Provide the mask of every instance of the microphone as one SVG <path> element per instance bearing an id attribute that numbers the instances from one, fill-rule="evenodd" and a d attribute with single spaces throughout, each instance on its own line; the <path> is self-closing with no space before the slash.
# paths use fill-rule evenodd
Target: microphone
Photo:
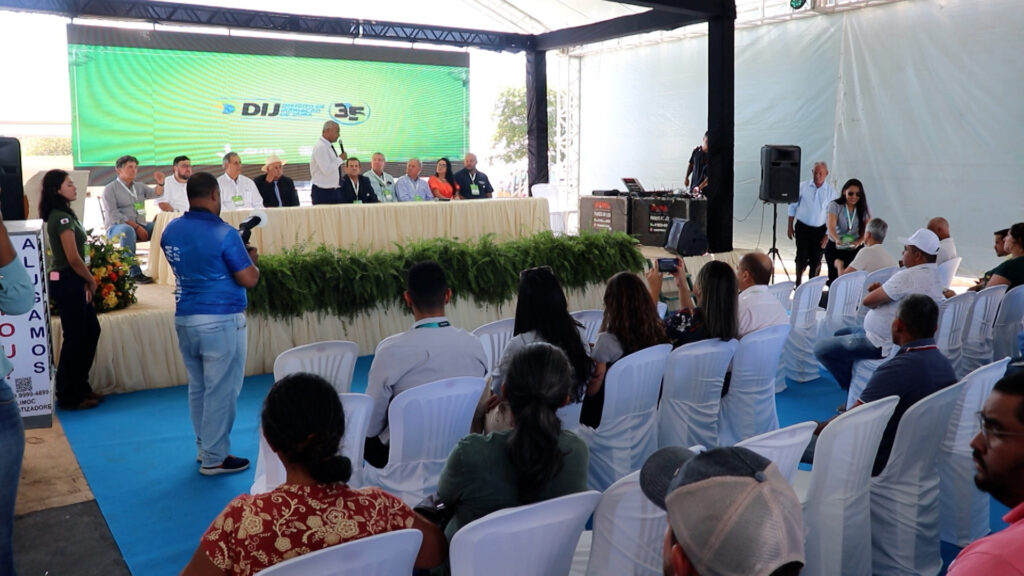
<path id="1" fill-rule="evenodd" d="M 267 221 L 267 215 L 265 211 L 261 210 L 254 210 L 247 218 L 240 223 L 238 229 L 241 235 L 244 244 L 248 246 L 251 235 L 252 229 L 265 226 Z"/>

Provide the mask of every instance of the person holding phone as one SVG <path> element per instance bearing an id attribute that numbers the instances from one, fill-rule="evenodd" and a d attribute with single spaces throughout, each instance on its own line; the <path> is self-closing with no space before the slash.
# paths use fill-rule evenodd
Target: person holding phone
<path id="1" fill-rule="evenodd" d="M 692 295 L 686 279 L 687 273 L 682 258 L 676 257 L 677 268 L 671 273 L 678 289 L 680 308 L 665 321 L 667 335 L 675 347 L 705 339 L 716 338 L 727 341 L 738 337 L 738 287 L 736 275 L 731 267 L 724 262 L 713 260 L 705 264 L 698 273 Z M 662 272 L 653 266 L 646 275 L 651 297 L 656 304 L 662 288 Z"/>

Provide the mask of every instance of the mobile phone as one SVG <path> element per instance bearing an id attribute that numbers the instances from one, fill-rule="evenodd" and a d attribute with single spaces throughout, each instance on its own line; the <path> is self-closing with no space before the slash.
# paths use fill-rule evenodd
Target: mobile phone
<path id="1" fill-rule="evenodd" d="M 667 272 L 671 273 L 676 271 L 678 266 L 675 258 L 657 258 L 657 265 L 659 272 Z"/>

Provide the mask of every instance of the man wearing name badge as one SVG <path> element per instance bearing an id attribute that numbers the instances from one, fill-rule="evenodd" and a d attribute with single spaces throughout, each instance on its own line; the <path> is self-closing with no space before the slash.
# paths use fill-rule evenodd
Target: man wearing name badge
<path id="1" fill-rule="evenodd" d="M 421 170 L 421 163 L 419 159 L 413 158 L 407 162 L 406 174 L 395 181 L 395 194 L 398 202 L 421 201 L 433 201 L 434 199 L 427 182 L 419 178 Z"/>
<path id="2" fill-rule="evenodd" d="M 296 188 L 292 179 L 283 175 L 283 166 L 285 162 L 275 155 L 270 155 L 261 169 L 263 173 L 253 180 L 262 199 L 265 208 L 278 207 L 288 207 L 299 206 L 299 200 Z"/>
<path id="3" fill-rule="evenodd" d="M 172 178 L 164 180 L 164 194 L 158 205 L 162 211 L 183 213 L 188 210 L 188 202 L 186 188 L 186 183 L 192 172 L 191 161 L 187 156 L 181 155 L 174 158 L 172 169 Z"/>
<path id="4" fill-rule="evenodd" d="M 148 242 L 155 223 L 146 221 L 145 200 L 163 196 L 165 175 L 158 171 L 153 174 L 156 185 L 155 189 L 136 181 L 138 161 L 134 156 L 125 155 L 117 159 L 115 166 L 118 177 L 104 188 L 102 198 L 102 205 L 108 238 L 121 237 L 121 245 L 135 255 L 137 242 Z M 153 282 L 152 278 L 143 274 L 140 267 L 136 264 L 130 268 L 130 275 L 137 284 L 148 284 Z"/>
<path id="5" fill-rule="evenodd" d="M 334 142 L 338 140 L 340 131 L 339 125 L 332 120 L 328 120 L 323 125 L 321 138 L 315 143 L 310 160 L 310 170 L 312 190 L 311 197 L 313 205 L 326 204 L 337 204 L 342 202 L 340 184 L 341 177 L 340 169 L 347 156 L 343 151 L 340 155 L 334 147 Z"/>
<path id="6" fill-rule="evenodd" d="M 380 152 L 375 152 L 372 157 L 371 162 L 371 169 L 362 174 L 369 179 L 376 195 L 380 202 L 397 202 L 397 198 L 394 193 L 394 189 L 395 181 L 394 177 L 384 171 L 384 168 L 386 160 L 384 154 Z"/>
<path id="7" fill-rule="evenodd" d="M 493 188 L 486 174 L 477 171 L 477 158 L 475 154 L 471 153 L 466 153 L 464 160 L 464 168 L 453 175 L 456 186 L 456 191 L 455 198 L 460 199 L 471 199 L 492 198 Z"/>
<path id="8" fill-rule="evenodd" d="M 239 155 L 234 152 L 228 152 L 223 158 L 224 174 L 217 178 L 218 184 L 220 190 L 222 211 L 228 211 L 246 209 L 264 208 L 261 196 L 253 180 L 240 173 L 242 165 Z"/>
<path id="9" fill-rule="evenodd" d="M 361 170 L 361 165 L 358 158 L 352 157 L 345 160 L 345 177 L 342 182 L 341 191 L 342 203 L 378 203 L 378 198 L 374 191 L 369 178 L 360 174 Z"/>

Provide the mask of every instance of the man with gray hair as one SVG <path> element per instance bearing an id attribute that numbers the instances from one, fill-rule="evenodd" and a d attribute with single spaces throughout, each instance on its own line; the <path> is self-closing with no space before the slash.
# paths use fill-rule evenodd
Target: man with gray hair
<path id="1" fill-rule="evenodd" d="M 264 208 L 262 198 L 254 181 L 241 173 L 242 164 L 239 155 L 234 152 L 228 152 L 223 158 L 224 173 L 217 178 L 220 194 L 222 211 L 228 211 L 246 209 Z"/>
<path id="2" fill-rule="evenodd" d="M 340 127 L 334 120 L 327 120 L 323 125 L 321 138 L 314 145 L 309 164 L 311 180 L 311 194 L 312 204 L 339 204 L 342 200 L 340 187 L 341 181 L 340 169 L 347 155 L 343 150 L 340 155 L 334 147 L 334 142 L 339 140 Z"/>
<path id="3" fill-rule="evenodd" d="M 813 278 L 820 273 L 821 262 L 827 240 L 827 204 L 838 197 L 837 191 L 826 181 L 828 170 L 826 163 L 819 161 L 814 164 L 812 171 L 812 179 L 801 183 L 797 202 L 789 206 L 787 236 L 791 240 L 795 238 L 797 251 L 795 259 L 796 269 L 796 286 L 800 285 L 804 270 L 809 267 L 808 278 Z"/>
<path id="4" fill-rule="evenodd" d="M 124 155 L 117 159 L 115 165 L 117 177 L 104 188 L 101 198 L 107 236 L 112 239 L 120 237 L 121 245 L 135 255 L 137 242 L 148 242 L 155 223 L 146 220 L 145 200 L 163 196 L 165 175 L 158 171 L 153 174 L 156 185 L 154 189 L 136 180 L 138 165 L 138 160 L 134 156 Z M 153 282 L 152 278 L 143 274 L 137 263 L 130 268 L 130 275 L 137 284 L 149 284 Z"/>
<path id="5" fill-rule="evenodd" d="M 420 178 L 421 166 L 421 161 L 416 158 L 410 158 L 407 163 L 406 174 L 397 179 L 394 184 L 395 196 L 399 202 L 407 202 L 416 200 L 429 201 L 433 201 L 434 198 L 429 188 L 428 183 Z"/>
<path id="6" fill-rule="evenodd" d="M 840 276 L 857 271 L 873 272 L 877 270 L 898 265 L 896 260 L 882 246 L 886 237 L 888 226 L 886 222 L 880 218 L 873 218 L 867 223 L 864 247 L 860 250 L 848 266 L 843 266 L 841 261 L 837 259 L 837 265 Z"/>

